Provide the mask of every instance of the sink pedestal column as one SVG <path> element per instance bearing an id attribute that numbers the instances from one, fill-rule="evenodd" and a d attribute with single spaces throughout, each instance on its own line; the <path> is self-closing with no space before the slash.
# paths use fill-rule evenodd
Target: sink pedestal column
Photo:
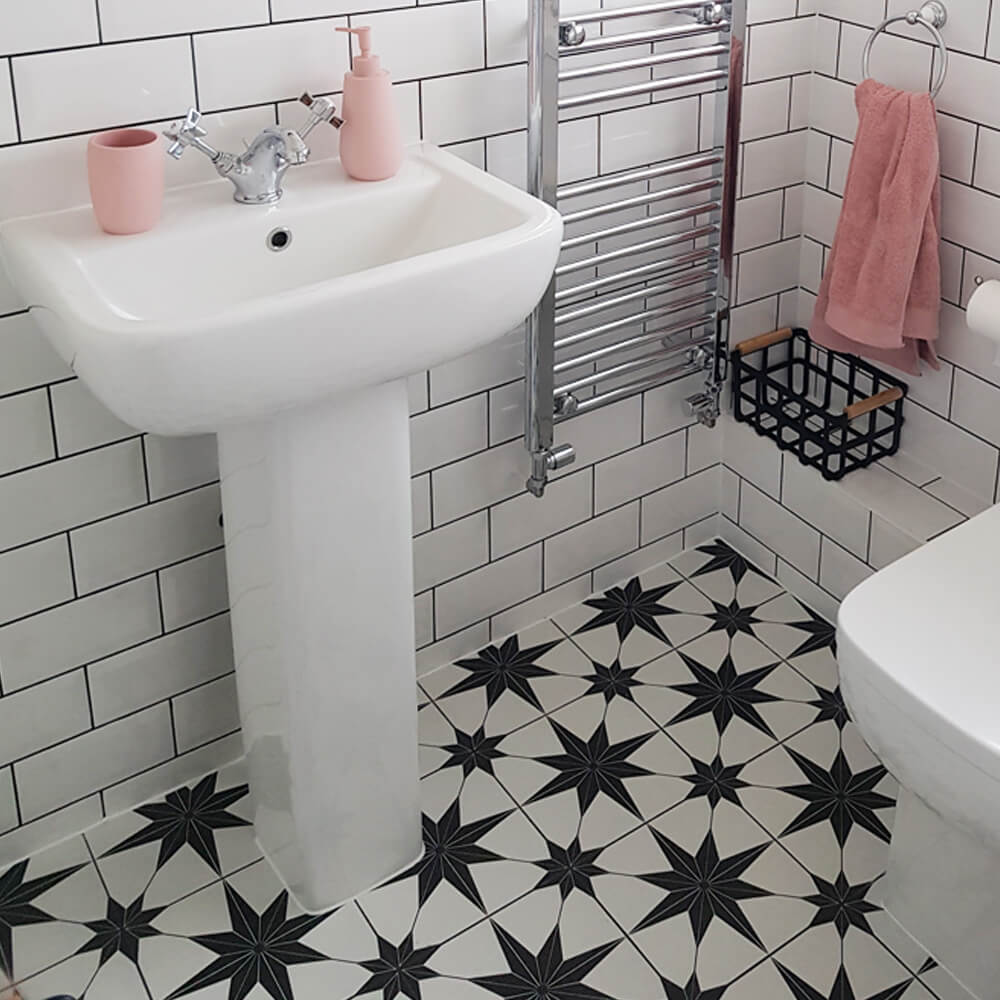
<path id="1" fill-rule="evenodd" d="M 223 430 L 218 436 L 237 687 L 258 841 L 302 907 L 321 911 L 358 893 L 415 861 L 422 847 L 418 786 L 409 431 L 407 384 L 400 380 L 245 426 Z"/>

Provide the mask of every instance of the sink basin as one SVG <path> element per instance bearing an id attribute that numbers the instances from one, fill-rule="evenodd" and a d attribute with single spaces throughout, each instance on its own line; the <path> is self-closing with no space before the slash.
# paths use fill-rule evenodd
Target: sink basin
<path id="1" fill-rule="evenodd" d="M 302 907 L 324 911 L 409 865 L 422 851 L 417 760 L 409 428 L 406 376 L 476 349 L 507 332 L 529 313 L 549 283 L 563 233 L 557 212 L 440 149 L 414 146 L 397 178 L 373 185 L 349 180 L 334 161 L 311 164 L 291 174 L 282 202 L 266 207 L 236 205 L 224 180 L 169 193 L 161 226 L 138 237 L 108 237 L 98 230 L 89 206 L 0 224 L 0 243 L 10 276 L 57 350 L 109 409 L 133 426 L 163 435 L 217 432 L 238 697 L 258 841 Z"/>
<path id="2" fill-rule="evenodd" d="M 223 195 L 224 182 L 214 181 L 168 194 L 163 223 L 152 234 L 111 239 L 98 230 L 89 207 L 5 222 L 1 230 L 4 255 L 14 282 L 62 356 L 116 415 L 136 427 L 169 436 L 207 432 L 417 372 L 473 350 L 515 326 L 532 308 L 546 286 L 560 238 L 559 218 L 549 207 L 439 149 L 428 145 L 413 147 L 398 177 L 375 185 L 348 180 L 335 160 L 310 164 L 292 173 L 283 201 L 272 207 L 248 208 Z M 292 238 L 281 253 L 268 249 L 268 234 L 283 226 Z"/>

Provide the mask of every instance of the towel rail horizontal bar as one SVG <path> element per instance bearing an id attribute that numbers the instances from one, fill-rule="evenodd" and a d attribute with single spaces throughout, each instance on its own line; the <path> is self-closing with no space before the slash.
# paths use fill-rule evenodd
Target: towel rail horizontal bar
<path id="1" fill-rule="evenodd" d="M 571 24 L 585 24 L 629 17 L 689 10 L 700 11 L 706 6 L 706 0 L 661 0 L 659 2 L 628 7 L 612 8 L 597 10 L 569 17 L 561 21 L 560 26 L 567 26 Z"/>
<path id="2" fill-rule="evenodd" d="M 635 394 L 647 388 L 658 388 L 705 370 L 702 366 L 696 363 L 686 363 L 655 372 L 620 387 L 578 402 L 571 412 L 556 415 L 555 419 L 557 423 L 571 416 L 582 414 Z"/>
<path id="3" fill-rule="evenodd" d="M 569 249 L 654 227 L 693 218 L 719 210 L 721 206 L 719 202 L 709 202 L 687 208 L 645 217 L 626 223 L 587 233 L 563 242 L 563 249 Z"/>
<path id="4" fill-rule="evenodd" d="M 629 85 L 559 98 L 557 104 L 559 110 L 567 110 L 599 102 L 661 92 L 667 90 L 727 79 L 728 72 L 720 69 L 655 80 L 645 83 Z"/>
<path id="5" fill-rule="evenodd" d="M 569 225 L 614 212 L 647 205 L 676 197 L 708 191 L 722 186 L 722 177 L 713 177 L 705 180 L 658 190 L 649 193 L 618 200 L 570 213 L 562 213 L 564 224 Z"/>
<path id="6" fill-rule="evenodd" d="M 693 270 L 679 274 L 668 280 L 655 284 L 648 285 L 627 293 L 606 298 L 590 300 L 568 312 L 557 314 L 555 321 L 556 328 L 618 306 L 678 290 L 700 282 L 714 281 L 716 276 L 712 270 Z"/>
<path id="7" fill-rule="evenodd" d="M 615 62 L 602 63 L 559 72 L 559 82 L 564 83 L 588 78 L 598 75 L 666 65 L 691 59 L 720 57 L 728 54 L 728 46 L 716 44 L 639 57 Z"/>
<path id="8" fill-rule="evenodd" d="M 688 308 L 692 308 L 717 299 L 713 291 L 677 300 L 669 304 L 644 310 L 640 312 L 568 335 L 555 341 L 556 351 L 626 327 L 669 316 Z"/>
<path id="9" fill-rule="evenodd" d="M 602 253 L 558 266 L 555 273 L 557 277 L 588 268 L 597 267 L 640 253 L 653 251 L 711 236 L 719 233 L 719 226 L 713 223 L 683 231 L 616 250 Z"/>
<path id="10" fill-rule="evenodd" d="M 584 388 L 588 388 L 611 379 L 620 377 L 641 369 L 664 363 L 679 354 L 689 350 L 695 350 L 694 346 L 685 345 L 680 348 L 676 348 L 667 352 L 659 351 L 637 357 L 633 359 L 555 387 L 556 396 L 572 394 Z M 689 359 L 685 364 L 692 364 Z"/>
<path id="11" fill-rule="evenodd" d="M 709 313 L 700 317 L 701 322 L 684 321 L 677 325 L 677 329 L 669 328 L 651 333 L 642 334 L 608 346 L 596 349 L 585 354 L 559 362 L 554 367 L 554 373 L 557 375 L 605 358 L 620 352 L 662 341 L 672 332 L 689 330 L 698 325 L 707 325 L 714 320 L 715 313 Z M 714 335 L 688 340 L 679 344 L 666 346 L 665 350 L 670 353 L 684 348 L 703 346 L 712 342 Z"/>
<path id="12" fill-rule="evenodd" d="M 560 45 L 559 56 L 574 56 L 599 51 L 604 51 L 636 45 L 641 45 L 706 34 L 729 30 L 730 22 L 724 19 L 714 24 L 706 25 L 699 24 L 674 26 L 613 35 L 599 36 L 575 45 Z"/>
<path id="13" fill-rule="evenodd" d="M 626 287 L 631 283 L 665 276 L 680 268 L 716 259 L 718 252 L 717 248 L 708 247 L 667 258 L 646 265 L 642 265 L 559 290 L 555 296 L 557 306 L 570 300 L 609 289 L 616 285 L 621 284 Z"/>
<path id="14" fill-rule="evenodd" d="M 669 175 L 723 164 L 723 157 L 721 153 L 710 153 L 672 161 L 661 165 L 623 172 L 559 187 L 557 194 L 560 200 L 590 194 L 633 183 L 650 180 Z"/>

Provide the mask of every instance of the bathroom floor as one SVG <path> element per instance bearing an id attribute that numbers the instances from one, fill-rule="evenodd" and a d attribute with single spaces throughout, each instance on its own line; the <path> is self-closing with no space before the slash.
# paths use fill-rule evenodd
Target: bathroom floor
<path id="1" fill-rule="evenodd" d="M 17 976 L 24 1000 L 63 994 L 100 1000 L 195 997 L 201 1000 L 460 1000 L 497 997 L 512 1000 L 953 1000 L 962 992 L 870 899 L 886 861 L 896 787 L 849 722 L 838 689 L 832 628 L 721 542 L 712 542 L 422 680 L 420 746 L 426 853 L 411 871 L 331 913 L 315 916 L 299 912 L 254 844 L 244 772 L 237 764 L 10 868 L 0 879 L 0 961 Z"/>

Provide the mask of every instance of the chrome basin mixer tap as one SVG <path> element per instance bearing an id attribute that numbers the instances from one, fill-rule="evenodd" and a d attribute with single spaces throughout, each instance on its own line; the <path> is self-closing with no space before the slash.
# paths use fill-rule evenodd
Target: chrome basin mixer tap
<path id="1" fill-rule="evenodd" d="M 309 110 L 309 119 L 301 130 L 272 126 L 265 128 L 249 143 L 243 154 L 234 154 L 216 149 L 204 140 L 207 133 L 200 123 L 203 115 L 192 107 L 183 121 L 173 124 L 162 133 L 172 142 L 166 153 L 175 159 L 180 159 L 188 147 L 193 147 L 210 159 L 220 176 L 229 180 L 235 187 L 234 197 L 237 202 L 252 205 L 271 204 L 281 199 L 284 176 L 290 167 L 307 163 L 311 152 L 305 140 L 318 124 L 327 123 L 339 128 L 342 122 L 335 114 L 333 102 L 326 98 L 314 98 L 305 93 L 300 100 Z"/>

